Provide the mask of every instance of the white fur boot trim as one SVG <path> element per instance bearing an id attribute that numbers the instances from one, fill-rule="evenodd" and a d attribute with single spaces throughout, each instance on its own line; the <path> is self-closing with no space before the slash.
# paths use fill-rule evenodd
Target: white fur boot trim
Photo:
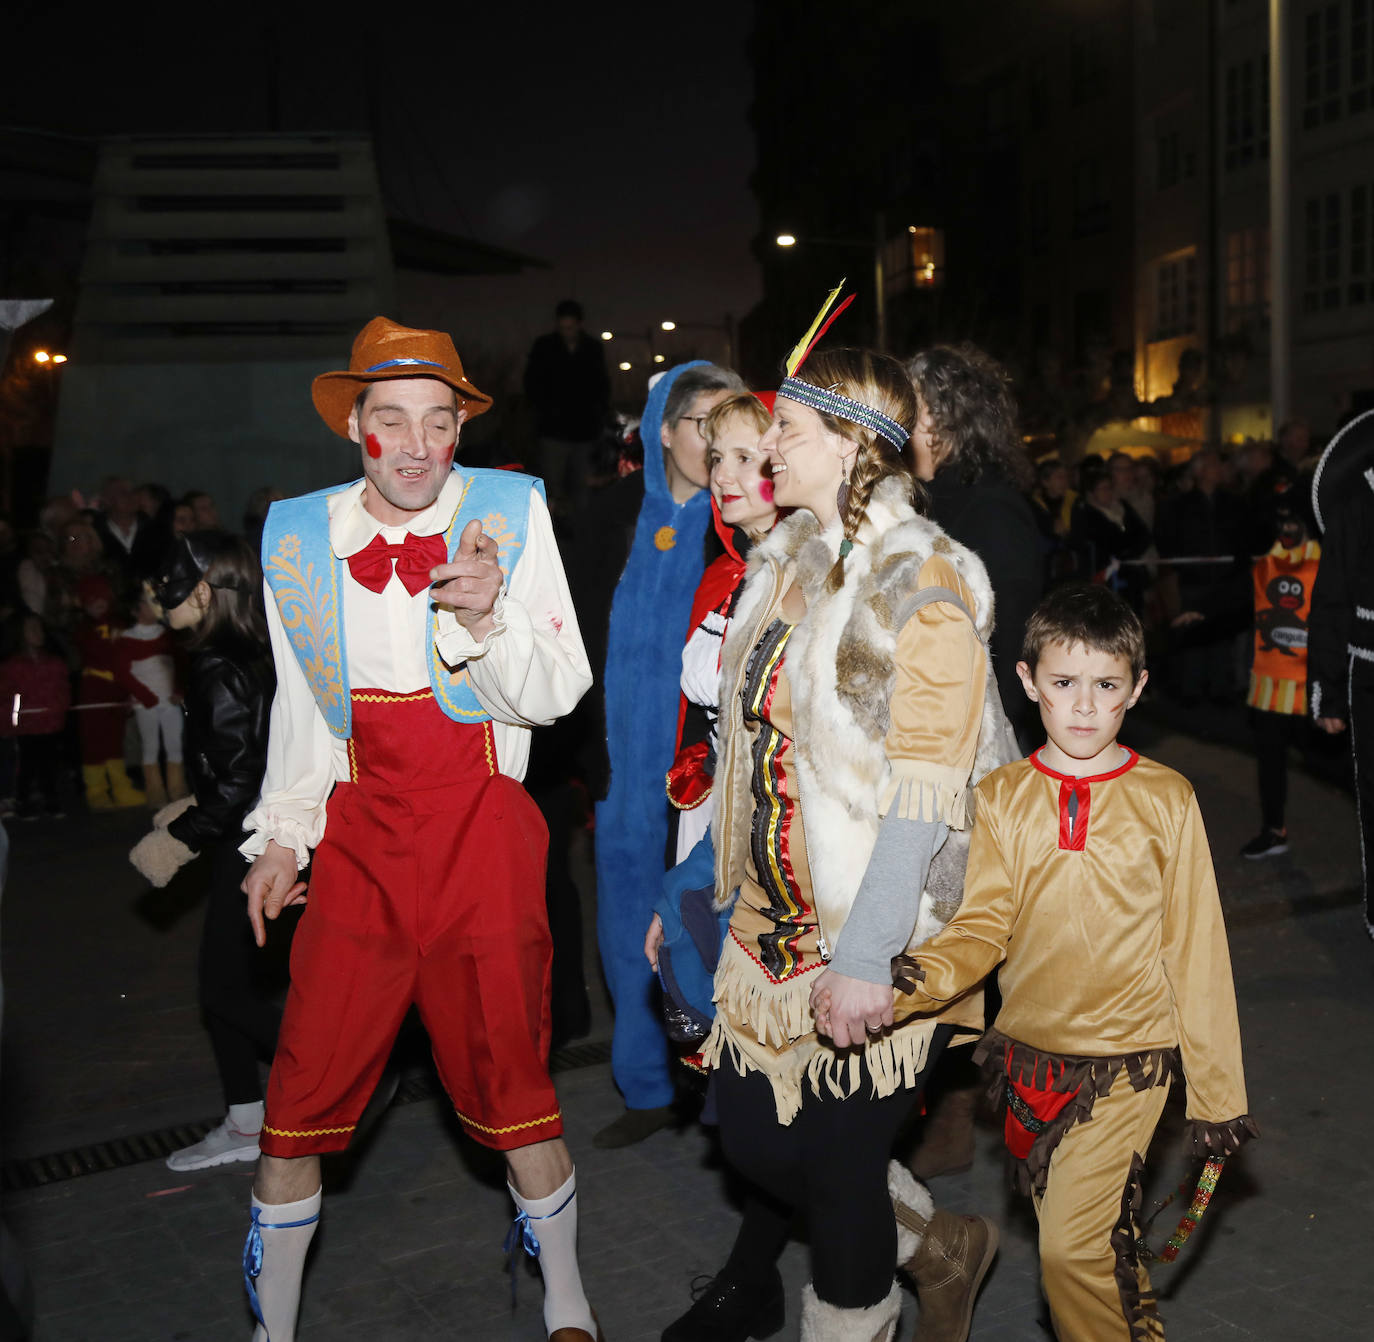
<path id="1" fill-rule="evenodd" d="M 895 1210 L 899 1207 L 909 1214 L 908 1220 L 918 1219 L 927 1224 L 936 1211 L 929 1188 L 919 1181 L 902 1165 L 894 1160 L 888 1164 L 888 1189 Z M 897 1266 L 905 1266 L 915 1255 L 923 1242 L 924 1232 L 904 1222 L 903 1217 L 899 1215 L 897 1221 Z"/>
<path id="2" fill-rule="evenodd" d="M 800 1328 L 801 1342 L 894 1342 L 901 1311 L 901 1293 L 895 1279 L 888 1295 L 875 1305 L 865 1308 L 842 1308 L 820 1300 L 810 1282 L 803 1288 Z"/>

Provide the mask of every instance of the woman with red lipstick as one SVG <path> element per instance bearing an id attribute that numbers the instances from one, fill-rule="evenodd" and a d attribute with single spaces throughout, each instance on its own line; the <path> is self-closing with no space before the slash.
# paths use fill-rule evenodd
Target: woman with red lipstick
<path id="1" fill-rule="evenodd" d="M 704 422 L 713 523 L 724 552 L 707 569 L 697 589 L 683 658 L 677 756 L 666 780 L 675 818 L 675 862 L 681 862 L 709 828 L 722 641 L 743 580 L 748 549 L 770 531 L 779 516 L 760 443 L 772 420 L 760 398 L 743 391 L 729 397 L 714 408 Z"/>

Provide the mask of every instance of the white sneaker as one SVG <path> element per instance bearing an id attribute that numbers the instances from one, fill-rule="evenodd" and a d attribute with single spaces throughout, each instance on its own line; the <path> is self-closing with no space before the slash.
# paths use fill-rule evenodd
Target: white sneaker
<path id="1" fill-rule="evenodd" d="M 259 1156 L 259 1132 L 246 1133 L 236 1130 L 227 1117 L 199 1142 L 171 1154 L 166 1160 L 167 1167 L 174 1171 L 181 1172 L 208 1168 L 237 1161 L 256 1161 Z"/>

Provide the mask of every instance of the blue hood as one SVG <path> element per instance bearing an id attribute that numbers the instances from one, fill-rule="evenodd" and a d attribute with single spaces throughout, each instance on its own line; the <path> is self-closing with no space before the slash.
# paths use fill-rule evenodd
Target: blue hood
<path id="1" fill-rule="evenodd" d="M 644 450 L 644 482 L 646 499 L 650 497 L 671 500 L 666 480 L 661 443 L 661 431 L 666 403 L 674 383 L 688 369 L 703 365 L 708 361 L 696 360 L 678 365 L 667 371 L 648 392 L 640 428 L 640 435 Z"/>

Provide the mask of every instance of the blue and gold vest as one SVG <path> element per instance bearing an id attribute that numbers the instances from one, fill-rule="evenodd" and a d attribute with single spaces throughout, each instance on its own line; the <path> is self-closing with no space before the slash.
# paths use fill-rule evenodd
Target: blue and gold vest
<path id="1" fill-rule="evenodd" d="M 343 485 L 272 503 L 263 533 L 262 566 L 293 651 L 331 733 L 346 740 L 351 734 L 351 704 L 341 600 L 346 562 L 333 554 L 329 532 L 329 500 L 352 486 Z M 500 565 L 507 582 L 526 540 L 531 491 L 543 491 L 542 481 L 515 472 L 472 468 L 459 472 L 465 484 L 453 519 L 444 536 L 451 560 L 467 522 L 481 520 L 483 532 L 497 541 Z M 465 664 L 452 670 L 440 658 L 434 643 L 436 606 L 430 600 L 426 626 L 426 643 L 431 687 L 442 711 L 455 722 L 478 723 L 490 718 L 474 692 Z"/>

